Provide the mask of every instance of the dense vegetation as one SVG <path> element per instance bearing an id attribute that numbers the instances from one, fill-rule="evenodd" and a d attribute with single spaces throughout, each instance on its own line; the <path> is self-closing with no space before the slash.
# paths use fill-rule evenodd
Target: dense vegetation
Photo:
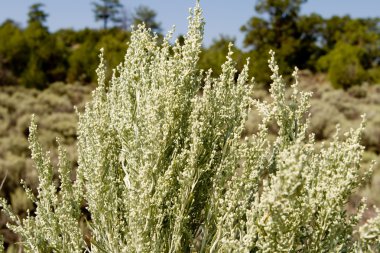
<path id="1" fill-rule="evenodd" d="M 74 105 L 82 111 L 93 87 L 78 84 L 72 85 L 56 82 L 43 91 L 18 87 L 0 87 L 0 180 L 5 178 L 0 194 L 7 199 L 16 213 L 21 217 L 25 217 L 27 209 L 34 209 L 32 202 L 28 200 L 20 183 L 21 178 L 36 193 L 38 182 L 37 176 L 30 157 L 30 152 L 28 148 L 28 129 L 32 113 L 36 114 L 39 130 L 39 139 L 44 149 L 51 151 L 52 159 L 56 164 L 57 158 L 56 147 L 57 149 L 56 137 L 60 138 L 61 142 L 67 150 L 72 166 L 76 167 L 77 154 L 76 149 L 76 135 L 77 117 L 74 111 Z M 366 168 L 373 159 L 378 160 L 371 183 L 350 197 L 348 209 L 355 208 L 358 202 L 363 196 L 368 198 L 368 204 L 380 206 L 380 199 L 378 195 L 380 178 L 380 137 L 380 86 L 364 87 L 356 87 L 346 91 L 333 89 L 323 76 L 314 76 L 309 73 L 301 73 L 300 80 L 300 89 L 314 92 L 311 102 L 311 118 L 310 131 L 315 133 L 317 142 L 327 141 L 331 139 L 335 131 L 336 124 L 340 124 L 344 132 L 354 125 L 358 125 L 361 119 L 360 114 L 367 113 L 367 124 L 364 134 L 362 143 L 366 148 L 363 163 Z M 7 244 L 12 244 L 21 239 L 8 230 L 5 225 L 8 220 L 4 214 L 0 214 L 0 230 Z M 258 113 L 252 110 L 249 114 L 244 135 L 250 135 L 258 132 L 257 126 L 260 121 Z M 270 99 L 268 92 L 262 89 L 258 89 L 253 93 L 253 97 L 262 101 Z M 275 124 L 269 124 L 270 136 L 274 136 L 278 130 Z M 17 252 L 16 248 L 15 244 L 8 252 Z M 370 211 L 366 213 L 367 217 L 372 217 L 373 213 Z M 55 180 L 59 180 L 56 173 Z"/>
<path id="2" fill-rule="evenodd" d="M 102 0 L 94 5 L 94 12 L 98 20 L 103 22 L 103 29 L 98 30 L 88 29 L 78 31 L 65 29 L 51 33 L 46 25 L 48 16 L 43 10 L 43 4 L 35 4 L 30 7 L 28 26 L 23 28 L 14 21 L 9 20 L 0 25 L 0 196 L 6 199 L 16 215 L 25 219 L 28 208 L 35 216 L 37 204 L 30 200 L 20 184 L 20 179 L 36 195 L 41 194 L 41 174 L 39 180 L 32 160 L 28 142 L 31 113 L 36 115 L 39 142 L 44 149 L 52 151 L 49 155 L 53 164 L 50 180 L 55 191 L 61 191 L 64 174 L 60 175 L 55 165 L 61 166 L 61 171 L 71 180 L 75 180 L 78 163 L 77 144 L 77 121 L 74 105 L 81 113 L 98 78 L 95 71 L 99 62 L 98 54 L 101 47 L 105 49 L 104 60 L 105 68 L 100 71 L 107 91 L 109 85 L 117 90 L 115 80 L 109 84 L 112 74 L 112 69 L 124 59 L 125 52 L 134 50 L 131 32 L 126 24 L 146 24 L 150 32 L 142 32 L 152 48 L 146 49 L 145 53 L 168 49 L 168 58 L 186 48 L 186 43 L 192 35 L 178 37 L 178 43 L 173 48 L 166 43 L 159 22 L 155 20 L 155 12 L 144 6 L 139 7 L 133 15 L 133 20 L 125 20 L 118 0 Z M 245 34 L 245 51 L 229 44 L 234 38 L 224 37 L 217 38 L 209 47 L 194 51 L 191 67 L 191 71 L 213 69 L 208 79 L 194 79 L 198 86 L 197 95 L 202 94 L 209 84 L 219 82 L 227 74 L 234 86 L 240 76 L 253 75 L 256 79 L 256 86 L 250 97 L 273 104 L 274 94 L 268 92 L 269 84 L 273 87 L 272 70 L 268 66 L 268 49 L 275 49 L 278 64 L 285 78 L 282 82 L 291 78 L 293 65 L 305 70 L 300 72 L 300 89 L 313 92 L 310 112 L 312 116 L 306 133 L 315 133 L 315 150 L 323 149 L 323 142 L 333 140 L 337 123 L 341 124 L 342 132 L 346 132 L 353 126 L 359 126 L 362 120 L 361 115 L 366 112 L 366 126 L 359 141 L 365 148 L 362 162 L 363 168 L 357 173 L 358 179 L 370 167 L 372 159 L 380 161 L 380 87 L 371 83 L 380 83 L 380 41 L 379 18 L 355 19 L 348 16 L 324 19 L 319 14 L 301 15 L 299 11 L 304 0 L 285 0 L 281 1 L 259 0 L 256 5 L 257 16 L 250 19 L 241 29 Z M 365 213 L 362 222 L 376 215 L 371 205 L 380 206 L 380 199 L 376 193 L 380 191 L 380 166 L 376 164 L 370 185 L 356 185 L 360 190 L 347 189 L 349 202 L 336 206 L 341 212 L 355 213 L 362 196 L 368 197 L 369 208 Z M 86 240 L 75 245 L 98 247 L 107 242 L 98 231 L 105 231 L 105 227 L 87 227 L 86 221 L 92 219 L 85 205 L 89 200 L 84 196 L 76 196 L 87 200 L 75 205 L 81 215 L 77 220 Z M 181 247 L 195 247 L 196 243 L 190 238 L 205 227 L 200 220 L 204 218 L 204 210 L 198 209 L 202 201 L 191 209 L 191 217 L 196 216 L 196 221 L 184 224 L 190 227 L 181 241 Z M 239 126 L 240 137 L 263 134 L 259 127 L 264 118 L 257 110 L 250 110 L 246 116 L 244 125 Z M 19 245 L 12 244 L 26 239 L 25 234 L 17 235 L 5 227 L 10 218 L 0 213 L 0 233 L 4 238 L 8 252 L 18 252 Z M 267 122 L 267 141 L 275 146 L 275 142 L 282 138 L 281 131 L 288 131 L 278 125 L 274 116 Z M 59 153 L 56 138 L 67 151 L 67 168 L 74 168 L 70 173 L 62 171 L 62 160 L 58 162 Z M 132 77 L 136 83 L 155 74 L 148 68 L 141 80 Z M 147 39 L 151 31 L 158 33 L 153 44 Z M 252 63 L 244 70 L 246 56 L 252 58 Z M 231 72 L 226 73 L 226 54 L 230 62 Z M 206 184 L 213 175 L 206 174 L 201 184 Z M 271 172 L 267 171 L 259 181 L 263 183 Z M 362 233 L 373 232 L 371 227 L 364 227 Z M 165 103 L 158 110 L 170 110 Z M 196 246 L 203 247 L 210 242 L 206 241 Z M 147 101 L 158 103 L 152 98 L 146 97 Z M 52 214 L 48 217 L 60 217 L 57 213 Z M 213 224 L 208 232 L 216 230 Z M 42 227 L 39 235 L 43 236 L 44 231 Z M 221 97 L 219 103 L 227 103 Z M 234 105 L 225 104 L 225 109 Z M 99 99 L 99 93 L 92 98 Z M 55 243 L 60 240 L 58 233 Z M 164 115 L 157 113 L 158 119 Z M 231 136 L 229 131 L 223 136 Z M 183 146 L 185 140 L 179 139 Z M 216 153 L 222 150 L 215 148 Z"/>
<path id="3" fill-rule="evenodd" d="M 379 18 L 352 18 L 348 16 L 324 18 L 317 14 L 301 15 L 300 10 L 305 0 L 261 0 L 256 3 L 257 14 L 249 20 L 241 28 L 245 35 L 244 44 L 245 50 L 235 48 L 234 58 L 238 63 L 238 71 L 242 70 L 244 59 L 248 57 L 252 58 L 251 74 L 255 76 L 257 82 L 268 85 L 270 72 L 266 62 L 269 49 L 275 50 L 283 74 L 290 76 L 293 66 L 317 72 L 328 73 L 329 78 L 334 87 L 346 89 L 364 82 L 373 83 L 380 83 L 380 39 Z M 124 18 L 119 0 L 103 0 L 96 4 L 94 11 L 96 19 L 103 22 L 103 29 L 97 30 L 89 29 L 79 30 L 63 29 L 50 33 L 46 24 L 49 15 L 43 11 L 43 5 L 35 4 L 30 7 L 28 25 L 24 28 L 19 26 L 15 21 L 9 20 L 0 25 L 0 85 L 19 85 L 44 89 L 50 84 L 58 81 L 69 82 L 96 83 L 97 54 L 100 48 L 105 48 L 107 65 L 112 69 L 122 58 L 130 38 L 129 24 L 137 25 L 143 22 L 154 32 L 159 34 L 162 30 L 154 11 L 145 6 L 141 6 L 135 10 L 131 20 Z M 213 68 L 215 76 L 221 73 L 220 68 L 229 44 L 234 38 L 222 37 L 217 39 L 208 47 L 203 49 L 199 64 L 201 68 Z"/>
<path id="4" fill-rule="evenodd" d="M 327 72 L 334 87 L 348 88 L 353 85 L 360 84 L 364 81 L 375 82 L 379 81 L 376 76 L 379 72 L 380 41 L 379 18 L 357 19 L 346 16 L 342 17 L 336 16 L 326 19 L 315 13 L 308 15 L 300 15 L 300 9 L 305 0 L 257 0 L 256 9 L 258 13 L 265 14 L 270 18 L 252 17 L 242 29 L 246 34 L 244 42 L 246 46 L 253 46 L 252 57 L 259 60 L 254 71 L 259 78 L 268 78 L 260 74 L 266 66 L 265 58 L 269 49 L 274 49 L 278 55 L 280 67 L 288 74 L 292 72 L 292 67 L 297 66 L 301 69 L 308 69 L 312 71 L 320 71 Z"/>
<path id="5" fill-rule="evenodd" d="M 21 177 L 30 172 L 24 159 L 30 155 L 37 171 L 38 183 L 36 188 L 36 175 L 26 176 L 26 193 L 21 189 L 4 191 L 14 210 L 2 200 L 1 205 L 13 222 L 12 230 L 18 234 L 26 252 L 82 252 L 85 248 L 92 252 L 213 252 L 217 251 L 266 252 L 377 251 L 379 247 L 379 215 L 360 225 L 365 206 L 348 208 L 347 201 L 357 188 L 362 187 L 371 174 L 370 165 L 360 169 L 362 158 L 369 163 L 379 151 L 379 144 L 372 132 L 378 130 L 379 90 L 377 86 L 369 87 L 352 87 L 348 91 L 334 90 L 325 85 L 308 85 L 311 77 L 304 71 L 305 85 L 299 84 L 297 70 L 292 74 L 296 82 L 287 90 L 273 54 L 268 64 L 272 73 L 269 94 L 264 90 L 256 90 L 249 78 L 247 63 L 239 73 L 232 58 L 233 52 L 229 49 L 219 76 L 213 77 L 212 72 L 202 72 L 197 68 L 201 48 L 203 25 L 201 11 L 197 5 L 190 20 L 189 31 L 182 41 L 177 41 L 172 47 L 167 39 L 162 40 L 141 26 L 133 33 L 124 61 L 110 81 L 103 57 L 97 71 L 99 86 L 92 94 L 92 100 L 79 115 L 78 133 L 74 129 L 75 117 L 71 106 L 82 102 L 89 91 L 86 87 L 57 83 L 42 91 L 7 87 L 2 90 L 2 143 L 5 147 L 3 163 L 10 166 L 3 172 L 5 178 L 12 167 Z M 29 119 L 29 110 L 44 115 L 26 128 L 25 123 Z M 361 113 L 376 108 L 367 117 L 368 128 L 363 129 Z M 22 214 L 26 208 L 34 210 L 22 221 L 12 214 Z M 41 144 L 59 148 L 55 153 L 44 153 Z M 300 86 L 314 91 L 316 99 L 310 101 L 310 93 L 299 90 Z M 339 121 L 346 135 L 332 127 Z M 20 138 L 15 141 L 6 135 L 9 131 Z M 77 137 L 78 154 L 71 149 Z M 331 138 L 329 145 L 317 142 Z M 60 137 L 56 144 L 52 137 L 53 133 Z M 13 181 L 4 180 L 4 189 Z M 25 100 L 25 108 L 15 104 Z M 307 117 L 311 103 L 311 112 L 315 118 Z M 30 154 L 25 146 L 28 135 Z M 83 222 L 83 214 L 87 217 L 88 227 Z M 366 154 L 360 142 L 368 147 Z M 19 114 L 28 118 L 21 122 Z M 356 123 L 358 130 L 350 129 Z M 51 115 L 52 110 L 60 112 Z"/>

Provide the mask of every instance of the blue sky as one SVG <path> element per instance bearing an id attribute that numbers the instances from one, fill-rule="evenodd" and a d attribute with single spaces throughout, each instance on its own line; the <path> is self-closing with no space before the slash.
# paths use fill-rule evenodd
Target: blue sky
<path id="1" fill-rule="evenodd" d="M 45 10 L 49 15 L 47 24 L 50 30 L 54 31 L 60 28 L 70 28 L 79 29 L 87 27 L 94 28 L 98 28 L 102 26 L 101 22 L 95 22 L 91 4 L 95 0 L 38 0 L 34 1 L 26 0 L 2 0 L 2 5 L 0 9 L 0 23 L 9 18 L 18 22 L 24 27 L 26 23 L 28 8 L 32 3 L 39 2 L 45 4 Z M 214 38 L 218 38 L 221 34 L 231 36 L 237 38 L 237 45 L 240 46 L 244 36 L 240 31 L 240 27 L 247 22 L 248 19 L 254 15 L 254 6 L 256 1 L 252 0 L 201 0 L 201 5 L 203 9 L 206 21 L 205 34 L 205 45 L 209 45 Z M 186 33 L 188 9 L 194 5 L 196 0 L 120 0 L 129 14 L 139 5 L 146 5 L 153 9 L 157 12 L 157 20 L 161 22 L 164 31 L 170 29 L 172 25 L 176 25 L 176 35 Z M 380 0 L 310 0 L 302 6 L 302 13 L 307 13 L 316 12 L 325 17 L 348 14 L 354 17 L 371 17 L 380 16 Z"/>

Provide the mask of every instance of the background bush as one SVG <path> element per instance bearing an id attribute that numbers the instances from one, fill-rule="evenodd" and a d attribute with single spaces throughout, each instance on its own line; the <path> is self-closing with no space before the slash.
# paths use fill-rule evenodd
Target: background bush
<path id="1" fill-rule="evenodd" d="M 368 80 L 368 75 L 363 67 L 361 62 L 363 57 L 363 49 L 359 47 L 350 45 L 343 43 L 338 43 L 333 50 L 319 60 L 319 64 L 321 69 L 327 69 L 329 78 L 332 84 L 336 88 L 342 88 L 347 89 L 352 86 L 357 85 L 361 85 L 363 82 Z"/>

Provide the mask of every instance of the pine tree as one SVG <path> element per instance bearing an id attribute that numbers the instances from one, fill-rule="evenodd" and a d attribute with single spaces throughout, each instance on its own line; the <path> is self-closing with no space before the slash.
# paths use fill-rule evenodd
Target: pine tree
<path id="1" fill-rule="evenodd" d="M 114 24 L 118 24 L 122 22 L 121 12 L 122 10 L 122 5 L 119 0 L 100 0 L 100 2 L 98 3 L 93 3 L 94 7 L 94 12 L 96 21 L 100 21 L 99 20 L 103 21 L 103 28 L 107 30 L 109 21 L 113 22 Z"/>

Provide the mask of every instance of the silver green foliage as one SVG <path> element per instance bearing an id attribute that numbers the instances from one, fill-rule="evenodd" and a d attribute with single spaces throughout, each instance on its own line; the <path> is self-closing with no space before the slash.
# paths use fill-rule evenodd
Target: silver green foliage
<path id="1" fill-rule="evenodd" d="M 375 217 L 356 230 L 364 207 L 354 217 L 347 214 L 345 205 L 350 194 L 370 177 L 371 171 L 364 175 L 359 172 L 363 148 L 359 143 L 364 126 L 348 132 L 344 140 L 339 139 L 339 129 L 332 142 L 317 149 L 312 135 L 307 135 L 309 102 L 311 94 L 299 91 L 297 81 L 291 86 L 293 91 L 289 99 L 285 95 L 285 86 L 272 52 L 269 65 L 272 71 L 271 102 L 260 102 L 252 99 L 253 81 L 248 78 L 248 63 L 238 76 L 230 52 L 222 68 L 222 74 L 216 78 L 211 77 L 211 71 L 199 71 L 196 66 L 201 48 L 204 23 L 198 3 L 191 13 L 188 32 L 183 46 L 178 42 L 170 45 L 171 32 L 161 44 L 158 37 L 140 25 L 133 33 L 124 62 L 117 67 L 111 81 L 106 83 L 104 57 L 97 70 L 99 86 L 95 91 L 83 114 L 79 114 L 78 139 L 78 168 L 75 182 L 71 182 L 69 163 L 63 149 L 59 149 L 60 158 L 58 166 L 61 184 L 59 190 L 53 180 L 53 167 L 37 141 L 36 123 L 32 121 L 29 140 L 33 159 L 39 175 L 38 197 L 34 198 L 28 190 L 29 195 L 37 205 L 36 215 L 20 221 L 3 200 L 0 205 L 15 223 L 9 227 L 22 237 L 25 252 L 306 252 L 363 252 L 379 250 L 380 216 Z M 255 135 L 241 138 L 249 110 L 257 108 L 264 119 Z M 88 244 L 84 241 L 79 225 L 80 207 L 84 202 L 91 216 L 88 222 L 90 232 Z M 267 123 L 274 120 L 279 127 L 278 137 L 272 142 L 268 137 Z M 297 80 L 297 69 L 293 76 Z"/>

